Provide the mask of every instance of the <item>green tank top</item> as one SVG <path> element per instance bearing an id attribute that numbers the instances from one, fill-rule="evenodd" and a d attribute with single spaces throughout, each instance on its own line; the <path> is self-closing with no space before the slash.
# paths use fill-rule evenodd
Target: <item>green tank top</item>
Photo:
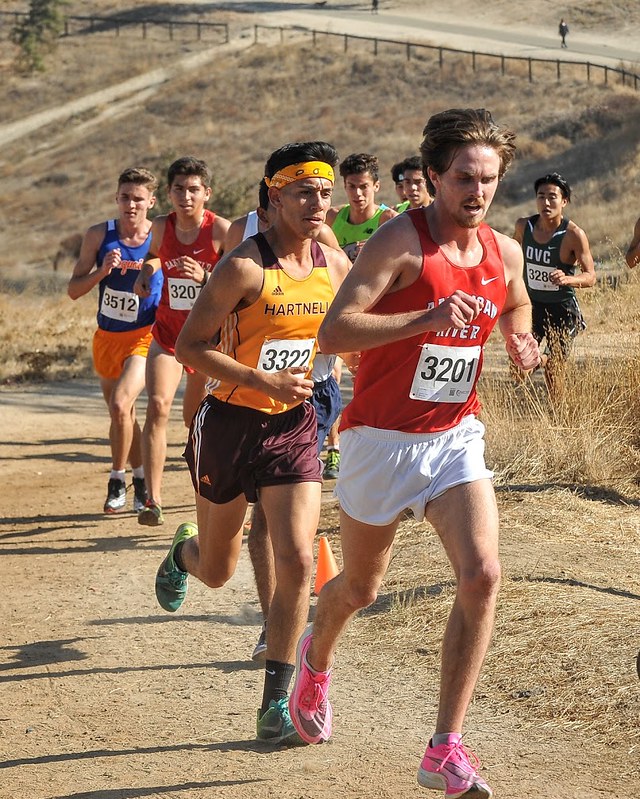
<path id="1" fill-rule="evenodd" d="M 527 290 L 532 301 L 545 304 L 562 302 L 576 295 L 573 287 L 562 287 L 554 285 L 550 280 L 550 274 L 558 268 L 568 275 L 575 275 L 575 265 L 562 262 L 560 258 L 560 249 L 563 238 L 567 230 L 569 220 L 565 218 L 546 244 L 540 244 L 534 239 L 533 230 L 540 215 L 535 215 L 526 220 L 522 245 L 524 257 L 524 276 Z"/>
<path id="2" fill-rule="evenodd" d="M 350 206 L 346 205 L 339 212 L 332 225 L 332 229 L 338 241 L 340 246 L 350 259 L 352 263 L 360 249 L 358 245 L 367 240 L 376 231 L 380 224 L 380 218 L 385 210 L 382 206 L 377 210 L 373 217 L 358 225 L 349 223 L 349 218 Z"/>

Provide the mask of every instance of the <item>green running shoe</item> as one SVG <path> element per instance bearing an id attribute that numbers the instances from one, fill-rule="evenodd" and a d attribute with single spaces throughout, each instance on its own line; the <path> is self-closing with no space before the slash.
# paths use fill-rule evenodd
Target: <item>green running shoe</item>
<path id="1" fill-rule="evenodd" d="M 177 545 L 197 535 L 198 530 L 196 525 L 190 522 L 179 525 L 176 531 L 168 554 L 162 562 L 156 575 L 155 588 L 156 596 L 161 607 L 170 612 L 175 612 L 181 605 L 186 597 L 188 585 L 188 573 L 178 568 L 173 559 L 173 555 Z"/>
<path id="2" fill-rule="evenodd" d="M 152 500 L 148 498 L 144 506 L 138 514 L 138 523 L 147 526 L 158 526 L 164 524 L 164 519 L 161 506 Z"/>
<path id="3" fill-rule="evenodd" d="M 271 743 L 282 743 L 292 746 L 305 745 L 292 723 L 288 707 L 288 696 L 276 701 L 272 699 L 266 712 L 261 717 L 259 709 L 257 715 L 257 738 Z"/>

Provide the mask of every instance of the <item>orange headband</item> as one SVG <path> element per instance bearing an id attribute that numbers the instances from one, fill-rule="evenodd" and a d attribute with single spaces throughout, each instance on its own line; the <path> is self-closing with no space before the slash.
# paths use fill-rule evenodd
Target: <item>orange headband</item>
<path id="1" fill-rule="evenodd" d="M 328 164 L 321 161 L 310 161 L 287 166 L 277 171 L 272 178 L 265 177 L 265 181 L 268 187 L 281 188 L 295 181 L 306 178 L 325 178 L 334 183 L 334 169 Z"/>

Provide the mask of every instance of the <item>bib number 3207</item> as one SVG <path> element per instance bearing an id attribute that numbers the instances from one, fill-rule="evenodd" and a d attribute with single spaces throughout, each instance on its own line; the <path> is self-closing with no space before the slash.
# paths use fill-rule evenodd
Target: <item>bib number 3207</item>
<path id="1" fill-rule="evenodd" d="M 309 339 L 281 340 L 276 339 L 268 340 L 263 343 L 258 361 L 258 369 L 265 372 L 274 372 L 283 370 L 288 368 L 299 367 L 309 368 L 315 342 L 315 338 Z"/>
<path id="2" fill-rule="evenodd" d="M 424 344 L 414 376 L 409 396 L 413 399 L 424 401 L 447 403 L 461 403 L 467 400 L 475 383 L 481 351 L 481 346 L 463 347 L 451 347 L 433 344 Z"/>

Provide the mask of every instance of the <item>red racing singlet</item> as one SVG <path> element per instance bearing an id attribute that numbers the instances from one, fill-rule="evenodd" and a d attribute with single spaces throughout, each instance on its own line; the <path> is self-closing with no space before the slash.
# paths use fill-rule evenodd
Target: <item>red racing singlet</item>
<path id="1" fill-rule="evenodd" d="M 341 429 L 365 425 L 376 428 L 414 433 L 434 433 L 452 428 L 469 414 L 477 414 L 480 409 L 476 386 L 482 367 L 484 345 L 498 319 L 506 298 L 504 265 L 495 235 L 488 225 L 482 224 L 477 232 L 484 251 L 480 263 L 472 267 L 461 267 L 453 264 L 433 241 L 429 231 L 424 209 L 416 209 L 407 212 L 418 233 L 423 254 L 421 274 L 413 284 L 381 298 L 371 311 L 380 314 L 392 314 L 434 308 L 458 289 L 480 298 L 482 306 L 479 316 L 462 330 L 453 328 L 440 332 L 429 332 L 363 352 L 354 385 L 354 397 L 343 413 Z"/>
<path id="2" fill-rule="evenodd" d="M 166 351 L 174 353 L 176 339 L 202 287 L 191 279 L 180 276 L 174 261 L 183 256 L 190 256 L 200 264 L 207 272 L 211 272 L 220 257 L 213 244 L 212 237 L 212 228 L 215 218 L 215 213 L 205 209 L 202 223 L 196 239 L 192 244 L 184 244 L 178 240 L 175 227 L 175 212 L 171 212 L 167 217 L 163 237 L 158 254 L 161 260 L 163 277 L 162 291 L 156 315 L 156 321 L 153 328 L 153 336 Z"/>

